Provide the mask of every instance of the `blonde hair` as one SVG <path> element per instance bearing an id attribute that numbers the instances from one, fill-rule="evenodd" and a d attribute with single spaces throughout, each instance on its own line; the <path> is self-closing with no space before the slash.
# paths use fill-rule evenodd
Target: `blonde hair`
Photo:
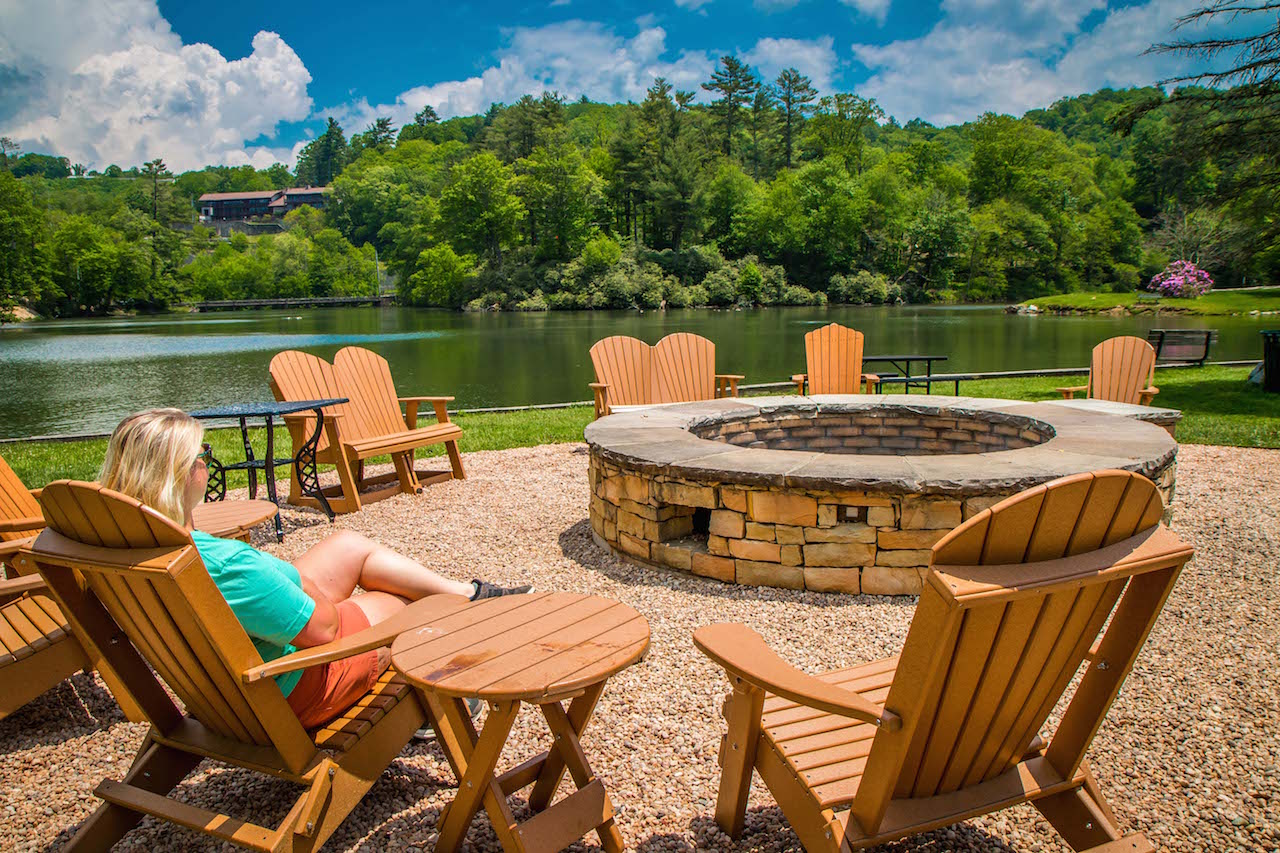
<path id="1" fill-rule="evenodd" d="M 185 523 L 184 492 L 202 443 L 203 427 L 200 422 L 175 407 L 141 412 L 125 418 L 112 433 L 98 481 L 105 487 L 134 497 L 181 525 Z"/>

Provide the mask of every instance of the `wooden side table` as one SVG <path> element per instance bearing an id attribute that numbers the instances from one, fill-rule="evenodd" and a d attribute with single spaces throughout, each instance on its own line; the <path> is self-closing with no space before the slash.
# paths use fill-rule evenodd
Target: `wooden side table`
<path id="1" fill-rule="evenodd" d="M 435 725 L 440 744 L 459 780 L 458 794 L 441 816 L 436 851 L 457 851 L 475 814 L 483 804 L 505 851 L 556 851 L 596 829 L 605 851 L 622 851 L 623 843 L 607 793 L 590 766 L 579 741 L 609 677 L 642 659 L 649 646 L 649 623 L 631 607 L 606 598 L 568 593 L 541 593 L 488 599 L 398 636 L 392 647 L 392 665 L 419 689 Z M 550 749 L 496 776 L 496 765 L 523 701 L 538 706 L 553 737 Z M 535 816 L 517 824 L 506 797 L 532 784 L 528 803 Z M 475 733 L 463 698 L 476 696 L 490 703 L 482 733 Z M 552 799 L 567 769 L 577 789 L 553 804 Z"/>
<path id="2" fill-rule="evenodd" d="M 192 517 L 195 528 L 216 537 L 248 541 L 250 530 L 260 524 L 270 520 L 278 518 L 279 510 L 277 505 L 270 501 L 253 499 L 251 500 L 234 500 L 202 503 L 193 510 Z"/>

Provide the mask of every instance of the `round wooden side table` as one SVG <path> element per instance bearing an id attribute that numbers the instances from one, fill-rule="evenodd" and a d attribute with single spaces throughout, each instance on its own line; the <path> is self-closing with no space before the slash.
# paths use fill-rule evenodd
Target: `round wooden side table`
<path id="1" fill-rule="evenodd" d="M 649 647 L 649 626 L 644 617 L 625 604 L 597 596 L 563 593 L 539 593 L 487 599 L 399 636 L 392 646 L 392 664 L 420 691 L 444 751 L 459 780 L 458 794 L 439 819 L 438 851 L 457 851 L 476 812 L 483 804 L 506 851 L 559 850 L 595 829 L 605 851 L 621 851 L 623 844 L 606 790 L 591 768 L 579 742 L 609 676 L 641 660 Z M 523 701 L 538 706 L 553 737 L 549 750 L 495 776 L 495 768 Z M 506 797 L 532 784 L 528 802 L 535 816 L 517 824 Z M 475 696 L 490 703 L 482 732 L 476 733 L 463 700 Z M 567 769 L 577 789 L 553 804 L 552 799 Z"/>

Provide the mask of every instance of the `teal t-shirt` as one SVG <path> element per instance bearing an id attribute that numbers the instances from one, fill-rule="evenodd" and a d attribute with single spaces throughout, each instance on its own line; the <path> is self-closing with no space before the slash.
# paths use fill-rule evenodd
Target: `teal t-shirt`
<path id="1" fill-rule="evenodd" d="M 265 663 L 296 651 L 291 642 L 309 621 L 316 603 L 303 591 L 299 572 L 293 565 L 240 541 L 217 538 L 197 530 L 192 532 L 192 540 L 213 581 L 254 643 Z M 280 674 L 274 678 L 286 697 L 301 678 L 301 671 Z"/>

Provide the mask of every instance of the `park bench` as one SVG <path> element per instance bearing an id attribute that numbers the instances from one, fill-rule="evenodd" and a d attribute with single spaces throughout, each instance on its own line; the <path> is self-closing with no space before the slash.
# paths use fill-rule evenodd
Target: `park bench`
<path id="1" fill-rule="evenodd" d="M 1147 340 L 1155 350 L 1157 362 L 1192 363 L 1203 366 L 1209 355 L 1212 344 L 1217 340 L 1218 331 L 1205 329 L 1151 329 L 1147 335 Z"/>

